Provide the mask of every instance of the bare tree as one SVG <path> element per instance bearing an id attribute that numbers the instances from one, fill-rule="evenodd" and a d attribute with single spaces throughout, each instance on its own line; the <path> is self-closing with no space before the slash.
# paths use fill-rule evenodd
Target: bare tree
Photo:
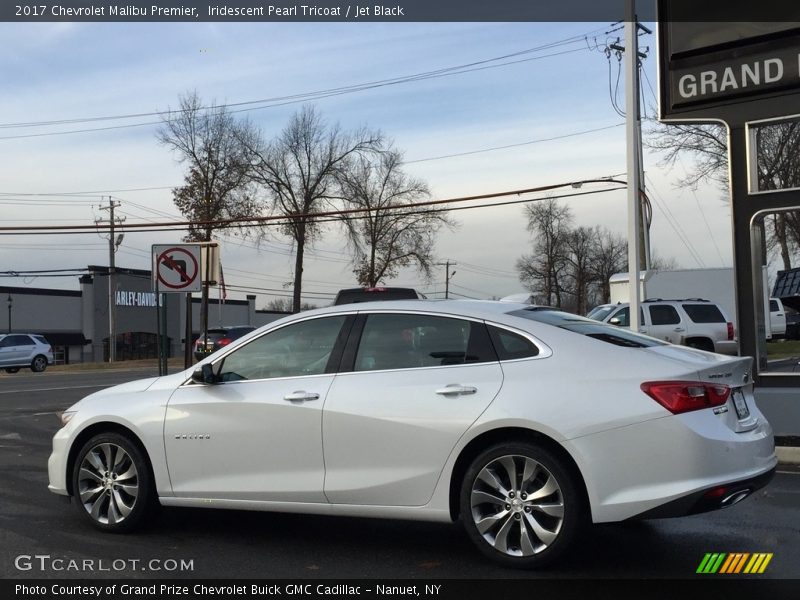
<path id="1" fill-rule="evenodd" d="M 684 154 L 693 158 L 692 167 L 684 178 L 679 181 L 679 185 L 695 188 L 701 181 L 710 181 L 727 190 L 728 184 L 727 133 L 725 127 L 718 125 L 670 124 L 658 126 L 650 131 L 645 143 L 649 148 L 663 153 L 663 164 L 671 166 Z M 800 187 L 800 125 L 796 122 L 781 122 L 758 127 L 756 131 L 756 150 L 759 190 L 769 190 Z M 800 211 L 777 213 L 767 220 L 767 248 L 779 255 L 785 269 L 791 269 L 793 256 L 800 250 Z"/>
<path id="2" fill-rule="evenodd" d="M 222 219 L 246 219 L 256 214 L 257 206 L 249 188 L 251 168 L 242 140 L 253 135 L 251 126 L 246 122 L 237 121 L 226 107 L 213 104 L 205 107 L 196 92 L 191 92 L 179 97 L 179 109 L 162 114 L 162 124 L 157 133 L 159 142 L 175 151 L 180 162 L 189 166 L 184 185 L 173 190 L 174 202 L 183 215 L 193 223 L 186 237 L 185 241 L 211 241 L 215 227 L 214 221 Z"/>
<path id="3" fill-rule="evenodd" d="M 214 230 L 218 227 L 214 222 L 223 219 L 246 219 L 256 215 L 257 206 L 249 189 L 252 174 L 244 140 L 254 136 L 251 126 L 246 121 L 237 121 L 224 105 L 204 106 L 197 92 L 189 92 L 179 98 L 179 109 L 162 114 L 162 124 L 157 133 L 158 141 L 176 152 L 180 162 L 189 166 L 184 185 L 173 190 L 174 203 L 192 224 L 184 240 L 189 241 L 211 241 Z M 208 331 L 208 306 L 209 286 L 207 282 L 202 287 L 201 321 L 203 332 Z"/>
<path id="4" fill-rule="evenodd" d="M 375 287 L 379 282 L 396 277 L 400 268 L 415 265 L 426 278 L 430 277 L 435 239 L 435 235 L 442 225 L 453 226 L 454 222 L 443 212 L 402 207 L 430 196 L 428 188 L 424 181 L 408 176 L 401 168 L 403 155 L 395 149 L 389 148 L 371 155 L 361 154 L 353 156 L 340 172 L 340 181 L 346 209 L 366 209 L 365 213 L 343 217 L 353 254 L 354 272 L 360 285 Z"/>
<path id="5" fill-rule="evenodd" d="M 598 245 L 599 232 L 598 228 L 591 228 L 580 226 L 571 230 L 565 238 L 565 259 L 568 266 L 566 279 L 570 282 L 569 291 L 575 300 L 573 308 L 576 313 L 582 315 L 588 313 L 589 292 L 594 279 L 594 273 L 592 267 L 592 261 Z"/>
<path id="6" fill-rule="evenodd" d="M 569 235 L 572 217 L 569 207 L 560 205 L 554 198 L 541 201 L 525 206 L 525 213 L 528 222 L 527 229 L 534 237 L 533 254 L 524 255 L 518 260 L 516 266 L 521 281 L 540 299 L 541 303 L 558 307 L 562 307 L 562 278 L 567 267 L 566 252 L 566 240 Z"/>
<path id="7" fill-rule="evenodd" d="M 727 131 L 723 125 L 668 124 L 670 125 L 659 125 L 649 131 L 649 135 L 645 138 L 645 145 L 649 148 L 663 153 L 662 164 L 673 167 L 682 155 L 687 155 L 694 160 L 693 167 L 679 182 L 680 186 L 694 188 L 701 182 L 709 181 L 724 189 L 728 188 L 727 155 Z"/>
<path id="8" fill-rule="evenodd" d="M 301 302 L 304 256 L 306 243 L 320 233 L 321 226 L 313 214 L 332 207 L 333 202 L 340 199 L 338 176 L 348 158 L 358 154 L 372 152 L 379 146 L 382 138 L 380 133 L 361 129 L 351 132 L 343 132 L 338 125 L 328 125 L 314 108 L 306 106 L 294 115 L 284 130 L 271 142 L 255 141 L 247 143 L 255 170 L 254 181 L 264 187 L 267 192 L 268 211 L 286 217 L 284 232 L 292 238 L 296 247 L 293 298 L 293 312 L 301 310 Z"/>
<path id="9" fill-rule="evenodd" d="M 610 279 L 612 275 L 627 269 L 627 257 L 628 247 L 627 240 L 622 236 L 604 229 L 598 232 L 595 242 L 595 247 L 589 264 L 592 274 L 592 279 L 597 286 L 599 293 L 599 303 L 605 304 L 610 302 Z"/>

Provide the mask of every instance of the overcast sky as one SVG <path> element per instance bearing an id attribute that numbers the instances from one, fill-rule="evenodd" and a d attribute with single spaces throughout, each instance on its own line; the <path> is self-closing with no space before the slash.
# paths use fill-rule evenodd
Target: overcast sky
<path id="1" fill-rule="evenodd" d="M 18 127 L 14 124 L 148 113 L 177 106 L 179 94 L 195 89 L 204 100 L 231 104 L 293 95 L 384 80 L 525 53 L 471 67 L 464 72 L 322 98 L 312 101 L 326 119 L 348 128 L 364 125 L 384 131 L 405 152 L 407 172 L 427 180 L 435 199 L 519 189 L 609 175 L 625 178 L 625 129 L 612 104 L 618 68 L 616 56 L 609 61 L 602 49 L 623 33 L 604 23 L 443 24 L 439 23 L 227 24 L 203 23 L 69 23 L 1 24 L 0 29 L 0 159 L 0 208 L 6 225 L 88 223 L 107 215 L 96 209 L 110 193 L 123 204 L 119 210 L 131 222 L 177 216 L 170 189 L 182 183 L 184 170 L 170 151 L 156 143 L 154 117 Z M 514 271 L 515 261 L 531 247 L 520 205 L 454 212 L 459 227 L 438 235 L 437 257 L 458 263 L 450 291 L 465 296 L 484 298 L 523 291 Z M 659 256 L 674 257 L 683 268 L 731 265 L 730 212 L 719 189 L 701 188 L 695 193 L 674 188 L 682 167 L 669 172 L 658 166 L 658 157 L 647 155 L 645 165 L 654 206 L 653 245 Z M 107 241 L 95 234 L 76 236 L 1 236 L 0 271 L 74 268 L 108 263 Z M 262 289 L 282 289 L 293 278 L 290 240 L 275 236 L 257 249 L 252 241 L 224 238 L 222 256 L 227 283 L 253 289 L 259 309 L 272 297 Z M 304 291 L 309 302 L 326 304 L 337 289 L 355 284 L 343 236 L 331 228 L 307 256 Z M 626 229 L 626 195 L 623 191 L 567 199 L 578 225 L 601 225 L 622 234 Z M 117 255 L 117 266 L 150 269 L 150 244 L 180 242 L 181 232 L 153 234 L 127 234 Z M 301 106 L 300 102 L 243 112 L 271 138 Z M 424 282 L 411 270 L 389 284 L 414 286 L 436 298 L 444 290 L 444 272 L 439 270 L 433 282 Z M 77 279 L 2 279 L 4 284 L 77 289 Z M 645 61 L 644 97 L 651 117 L 656 83 L 655 51 Z M 641 37 L 642 46 L 655 47 L 653 35 Z M 26 195 L 88 192 L 82 196 Z M 56 135 L 52 133 L 99 128 L 103 130 Z M 624 104 L 624 81 L 620 81 L 617 96 Z"/>

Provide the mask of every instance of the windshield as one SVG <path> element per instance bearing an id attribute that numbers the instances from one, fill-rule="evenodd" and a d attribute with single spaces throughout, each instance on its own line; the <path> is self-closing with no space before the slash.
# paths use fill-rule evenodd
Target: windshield
<path id="1" fill-rule="evenodd" d="M 556 310 L 534 307 L 515 311 L 507 314 L 548 324 L 578 334 L 619 346 L 632 347 L 649 347 L 665 345 L 667 343 L 616 326 L 600 323 L 595 320 Z"/>

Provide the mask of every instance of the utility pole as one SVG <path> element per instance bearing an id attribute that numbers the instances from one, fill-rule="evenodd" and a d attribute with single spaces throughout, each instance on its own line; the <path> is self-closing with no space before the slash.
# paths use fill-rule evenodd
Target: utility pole
<path id="1" fill-rule="evenodd" d="M 109 331 L 109 362 L 115 362 L 116 358 L 116 335 L 115 308 L 116 304 L 115 299 L 115 254 L 117 249 L 123 240 L 124 234 L 115 235 L 115 226 L 125 221 L 125 217 L 115 217 L 115 211 L 121 204 L 110 196 L 108 206 L 101 206 L 100 210 L 109 211 L 109 219 L 98 219 L 94 222 L 98 225 L 108 224 L 109 228 L 109 259 L 108 282 L 108 309 Z"/>
<path id="2" fill-rule="evenodd" d="M 638 30 L 643 31 L 648 34 L 652 34 L 651 30 L 634 20 L 635 27 L 633 35 L 625 34 L 628 39 L 628 46 L 632 48 L 632 55 L 636 57 L 636 80 L 630 84 L 636 91 L 636 108 L 634 117 L 636 151 L 638 155 L 638 177 L 639 201 L 641 205 L 638 230 L 638 235 L 641 253 L 638 264 L 640 269 L 646 271 L 650 269 L 651 262 L 650 239 L 649 204 L 645 192 L 641 119 L 641 88 L 638 70 L 640 66 L 639 61 L 646 58 L 647 54 L 638 50 Z M 625 55 L 625 47 L 617 43 L 612 43 L 607 48 L 618 53 L 618 56 Z M 630 109 L 626 104 L 626 119 Z M 628 69 L 627 78 L 631 76 Z M 628 64 L 626 54 L 626 70 Z"/>
<path id="3" fill-rule="evenodd" d="M 626 0 L 626 12 L 624 29 L 626 42 L 625 63 L 626 135 L 627 143 L 628 232 L 629 303 L 629 316 L 630 330 L 635 332 L 639 331 L 640 283 L 640 228 L 642 224 L 641 215 L 640 154 L 638 142 L 641 136 L 639 113 L 638 32 L 635 8 L 635 0 Z"/>
<path id="4" fill-rule="evenodd" d="M 437 266 L 445 266 L 445 282 L 446 286 L 445 293 L 445 299 L 449 299 L 449 282 L 451 277 L 456 274 L 456 271 L 450 272 L 450 267 L 451 265 L 455 266 L 458 263 L 448 260 L 444 263 L 436 263 Z"/>

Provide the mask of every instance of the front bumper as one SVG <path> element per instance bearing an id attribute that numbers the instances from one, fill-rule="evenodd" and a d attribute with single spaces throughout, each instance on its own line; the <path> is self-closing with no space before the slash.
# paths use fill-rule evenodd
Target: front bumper
<path id="1" fill-rule="evenodd" d="M 48 470 L 49 482 L 48 489 L 52 492 L 59 495 L 65 496 L 69 495 L 67 480 L 67 465 L 69 449 L 69 434 L 64 427 L 57 432 L 53 438 L 53 449 L 48 461 Z"/>

